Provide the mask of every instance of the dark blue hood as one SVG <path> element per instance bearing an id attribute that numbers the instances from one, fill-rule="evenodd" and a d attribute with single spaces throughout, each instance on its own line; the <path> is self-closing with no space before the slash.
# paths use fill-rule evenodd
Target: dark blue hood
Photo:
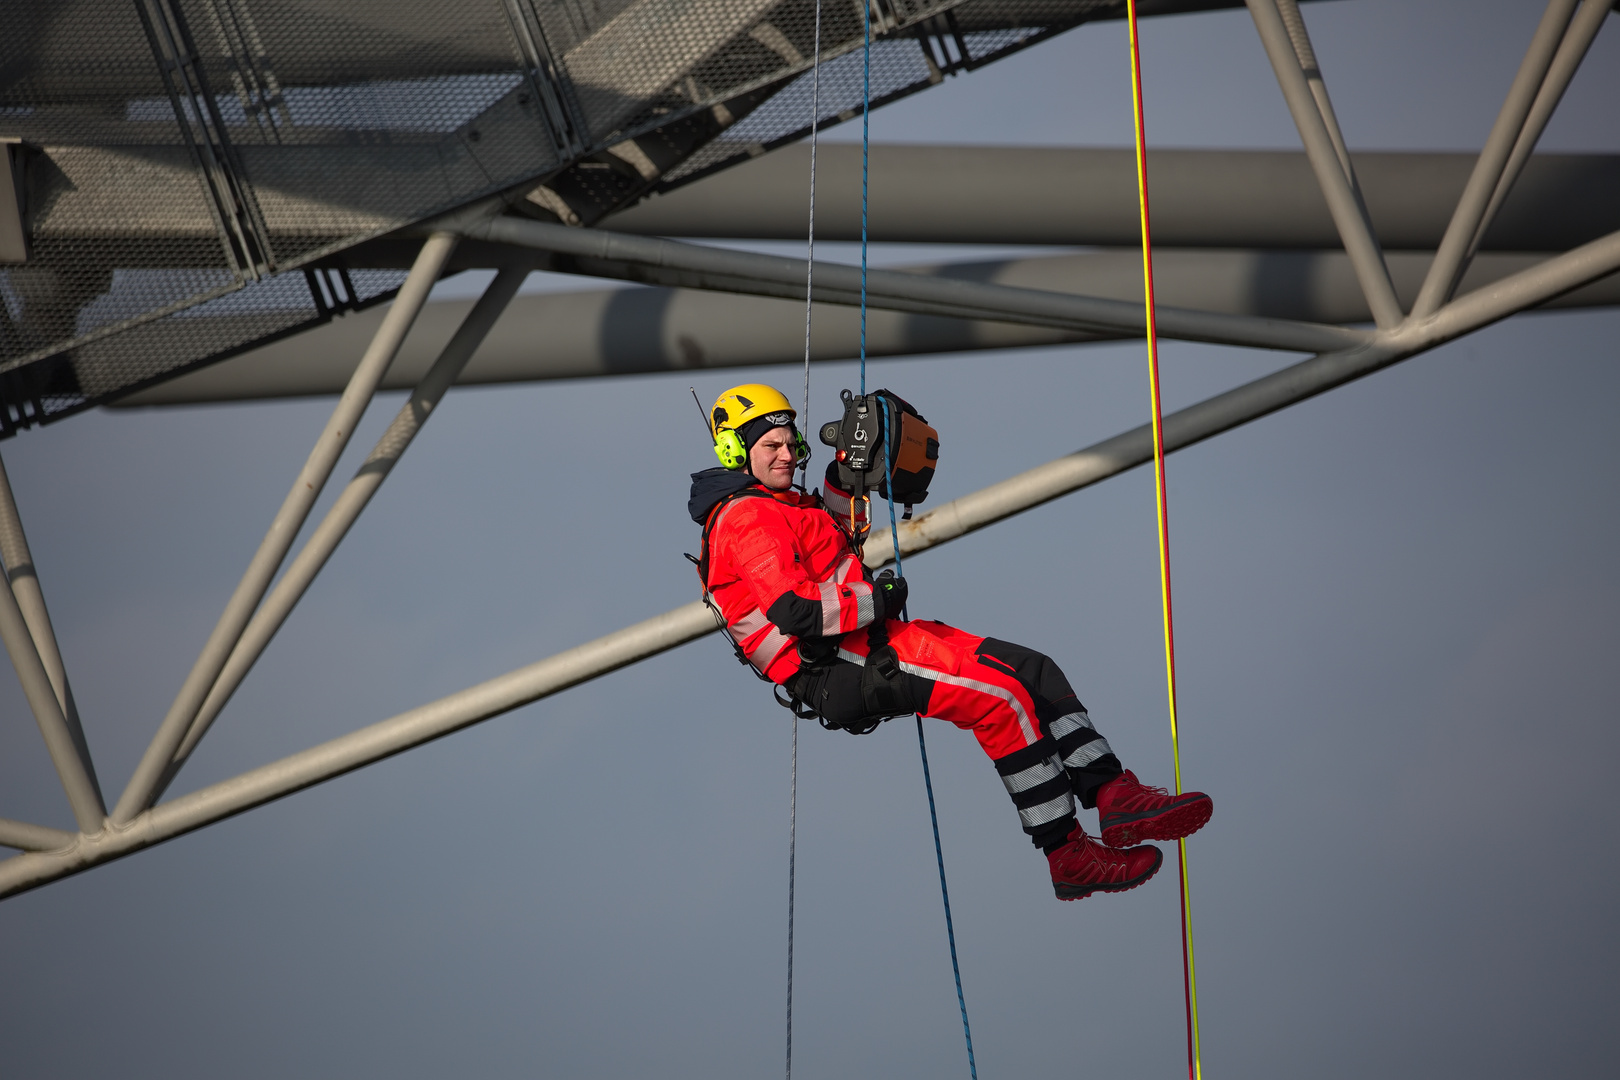
<path id="1" fill-rule="evenodd" d="M 713 508 L 727 497 L 757 483 L 755 479 L 745 472 L 729 470 L 716 466 L 691 474 L 692 482 L 688 510 L 693 520 L 700 525 L 704 524 Z"/>

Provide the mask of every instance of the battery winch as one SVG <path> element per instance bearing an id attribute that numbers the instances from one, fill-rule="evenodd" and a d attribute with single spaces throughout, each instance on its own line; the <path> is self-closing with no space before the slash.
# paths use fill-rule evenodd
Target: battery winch
<path id="1" fill-rule="evenodd" d="M 834 449 L 839 480 L 855 499 L 863 499 L 869 490 L 904 505 L 903 519 L 910 520 L 914 504 L 924 502 L 935 471 L 939 450 L 938 433 L 908 402 L 884 388 L 867 395 L 854 395 L 848 388 L 840 393 L 845 410 L 842 420 L 822 425 L 819 441 Z"/>

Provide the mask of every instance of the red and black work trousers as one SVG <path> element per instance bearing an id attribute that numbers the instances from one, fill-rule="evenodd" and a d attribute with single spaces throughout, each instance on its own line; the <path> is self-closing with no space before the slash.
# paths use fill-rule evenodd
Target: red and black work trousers
<path id="1" fill-rule="evenodd" d="M 847 634 L 838 646 L 836 657 L 798 673 L 788 687 L 823 718 L 835 726 L 856 726 L 876 712 L 888 714 L 914 712 L 972 730 L 1001 777 L 1019 813 L 1023 829 L 1038 847 L 1050 848 L 1063 841 L 1075 821 L 1075 798 L 1086 808 L 1094 807 L 1096 788 L 1121 773 L 1123 767 L 1093 723 L 1058 665 L 1042 653 L 1000 640 L 979 637 L 938 622 L 888 620 L 883 629 L 898 661 L 899 674 L 877 685 L 865 665 L 873 643 L 865 631 Z"/>

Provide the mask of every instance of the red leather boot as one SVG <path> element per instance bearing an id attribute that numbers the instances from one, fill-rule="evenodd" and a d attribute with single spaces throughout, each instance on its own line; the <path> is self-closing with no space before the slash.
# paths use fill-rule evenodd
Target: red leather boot
<path id="1" fill-rule="evenodd" d="M 1098 788 L 1096 797 L 1103 842 L 1111 847 L 1126 848 L 1148 840 L 1168 841 L 1181 839 L 1194 833 L 1210 820 L 1212 813 L 1212 799 L 1202 792 L 1188 792 L 1172 797 L 1164 788 L 1143 786 L 1129 770 Z"/>
<path id="2" fill-rule="evenodd" d="M 1058 899 L 1068 901 L 1083 898 L 1095 892 L 1118 892 L 1134 888 L 1151 878 L 1162 864 L 1162 852 L 1154 847 L 1139 847 L 1123 852 L 1094 841 L 1077 822 L 1067 837 L 1068 842 L 1048 856 L 1054 890 Z"/>

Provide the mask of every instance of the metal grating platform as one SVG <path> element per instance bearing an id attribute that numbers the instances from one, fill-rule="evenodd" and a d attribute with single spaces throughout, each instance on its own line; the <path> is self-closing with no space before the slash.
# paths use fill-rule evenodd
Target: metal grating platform
<path id="1" fill-rule="evenodd" d="M 615 210 L 802 136 L 808 127 L 807 73 L 813 53 L 814 0 L 358 0 L 338 7 L 309 0 L 68 0 L 53 5 L 16 5 L 0 45 L 0 129 L 19 193 L 27 260 L 0 268 L 0 437 L 61 417 L 391 296 L 404 274 L 339 258 L 345 249 L 493 193 L 513 193 L 526 213 L 586 226 Z M 873 98 L 876 105 L 911 93 L 1090 19 L 1120 17 L 1124 0 L 874 0 Z M 823 1 L 823 122 L 837 122 L 861 111 L 862 6 Z M 1233 5 L 1229 0 L 1165 0 L 1141 5 L 1144 15 Z"/>

